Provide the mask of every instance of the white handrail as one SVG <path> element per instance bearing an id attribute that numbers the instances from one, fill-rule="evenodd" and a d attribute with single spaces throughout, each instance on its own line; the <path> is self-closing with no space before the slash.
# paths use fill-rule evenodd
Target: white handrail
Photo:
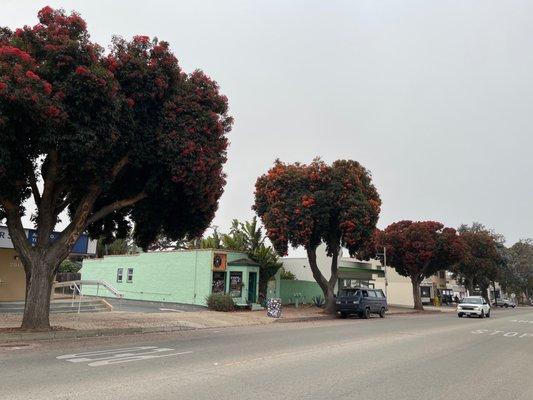
<path id="1" fill-rule="evenodd" d="M 83 297 L 80 287 L 74 282 L 73 281 L 69 288 L 71 289 L 73 293 L 72 298 L 71 307 L 73 306 L 76 293 L 79 293 L 78 308 L 77 312 L 78 314 L 80 313 L 82 297 Z"/>
<path id="2" fill-rule="evenodd" d="M 80 289 L 82 285 L 97 285 L 97 292 L 100 285 L 104 287 L 116 297 L 121 299 L 124 295 L 106 281 L 104 280 L 74 280 L 76 281 L 54 282 L 54 288 L 61 287 L 69 287 L 74 288 L 74 285 L 78 289 L 81 295 L 81 289 Z"/>

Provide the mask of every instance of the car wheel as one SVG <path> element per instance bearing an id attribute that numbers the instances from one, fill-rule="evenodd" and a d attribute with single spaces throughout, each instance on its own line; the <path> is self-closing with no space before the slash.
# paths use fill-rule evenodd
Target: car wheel
<path id="1" fill-rule="evenodd" d="M 505 304 L 504 307 L 507 308 L 509 307 L 508 304 Z"/>
<path id="2" fill-rule="evenodd" d="M 371 309 L 367 308 L 364 310 L 363 317 L 365 319 L 371 318 L 370 317 L 370 310 Z"/>
<path id="3" fill-rule="evenodd" d="M 346 314 L 348 313 L 342 312 L 340 314 L 340 318 L 345 319 L 346 319 L 348 315 Z"/>
<path id="4" fill-rule="evenodd" d="M 458 317 L 461 318 L 463 317 L 463 314 L 462 313 L 458 313 Z"/>
<path id="5" fill-rule="evenodd" d="M 479 318 L 484 318 L 485 316 L 484 310 L 482 310 L 480 316 L 479 314 Z"/>
<path id="6" fill-rule="evenodd" d="M 385 309 L 383 306 L 380 310 L 379 316 L 381 317 L 379 318 L 384 318 L 385 316 Z"/>

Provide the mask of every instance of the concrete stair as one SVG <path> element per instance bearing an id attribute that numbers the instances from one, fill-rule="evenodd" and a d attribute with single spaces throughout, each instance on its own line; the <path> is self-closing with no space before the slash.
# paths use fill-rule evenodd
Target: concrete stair
<path id="1" fill-rule="evenodd" d="M 264 310 L 266 309 L 259 304 L 257 303 L 252 303 L 251 306 L 251 311 L 257 311 Z"/>
<path id="2" fill-rule="evenodd" d="M 78 299 L 75 299 L 73 303 L 72 300 L 63 299 L 65 300 L 52 300 L 50 307 L 50 314 L 59 313 L 78 313 Z M 100 299 L 85 299 L 81 301 L 80 312 L 99 312 L 110 311 L 110 307 Z M 0 314 L 22 314 L 24 310 L 24 301 L 18 301 L 16 302 L 0 302 Z"/>

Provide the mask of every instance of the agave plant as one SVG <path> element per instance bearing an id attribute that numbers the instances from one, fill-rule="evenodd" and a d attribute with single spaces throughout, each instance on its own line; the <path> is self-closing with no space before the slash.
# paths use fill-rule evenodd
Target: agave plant
<path id="1" fill-rule="evenodd" d="M 312 301 L 314 306 L 321 308 L 323 307 L 325 303 L 325 299 L 324 297 L 319 295 L 320 296 L 316 296 L 312 297 Z"/>

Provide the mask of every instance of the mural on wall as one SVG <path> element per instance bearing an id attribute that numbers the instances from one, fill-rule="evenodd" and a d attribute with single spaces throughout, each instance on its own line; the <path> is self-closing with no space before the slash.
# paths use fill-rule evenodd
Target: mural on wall
<path id="1" fill-rule="evenodd" d="M 215 271 L 226 271 L 227 265 L 227 254 L 223 253 L 214 253 L 212 265 L 212 270 Z"/>

